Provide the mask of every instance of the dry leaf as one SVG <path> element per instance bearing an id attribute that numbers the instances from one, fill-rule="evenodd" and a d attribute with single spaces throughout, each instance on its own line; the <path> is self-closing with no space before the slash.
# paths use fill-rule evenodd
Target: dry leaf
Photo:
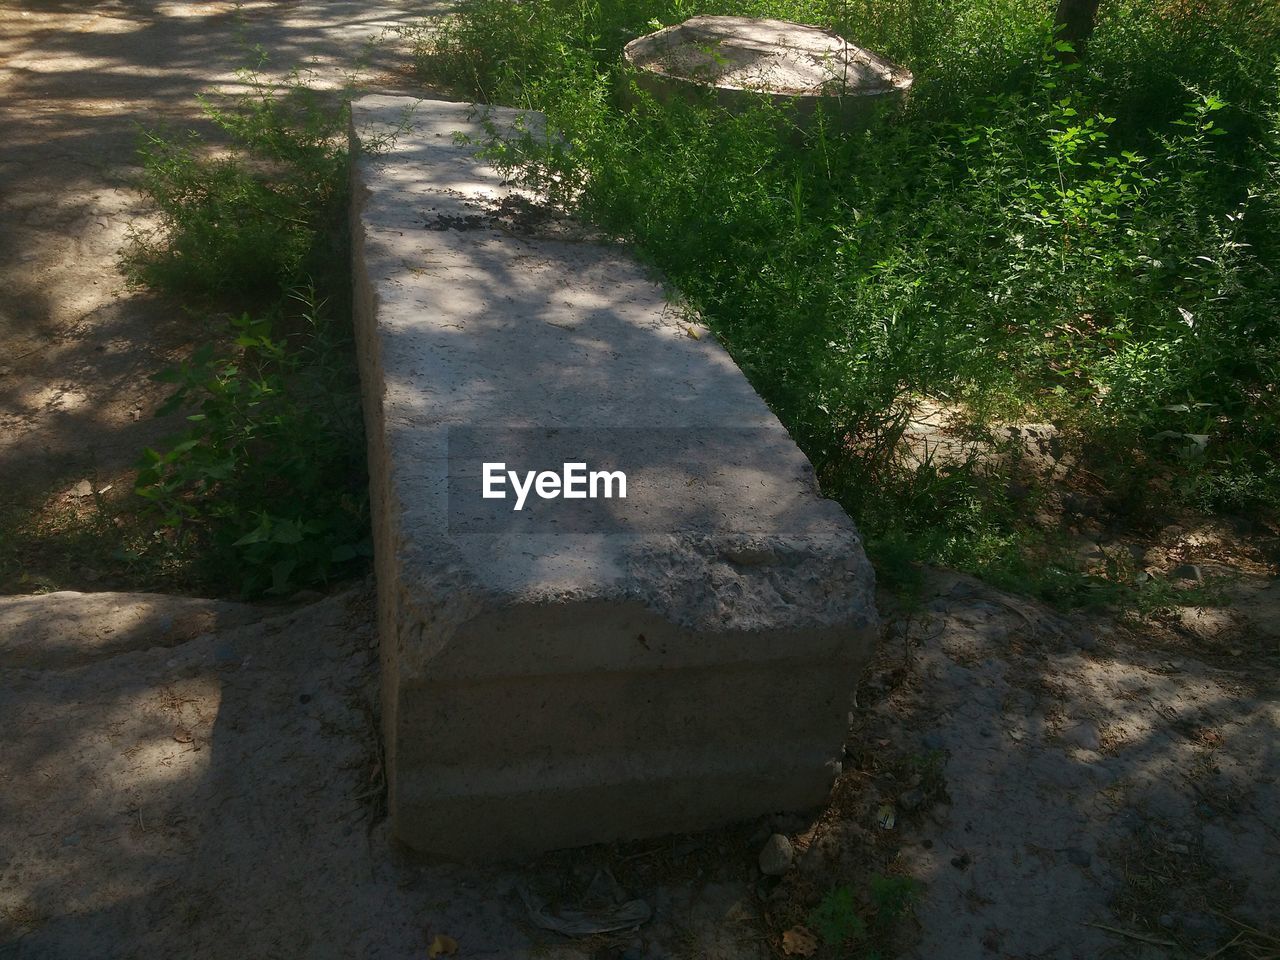
<path id="1" fill-rule="evenodd" d="M 456 940 L 451 937 L 444 935 L 436 935 L 432 940 L 428 948 L 428 957 L 432 960 L 441 956 L 450 956 L 456 953 L 458 949 L 458 944 Z"/>
<path id="2" fill-rule="evenodd" d="M 190 743 L 194 740 L 192 733 L 188 730 L 182 727 L 178 727 L 174 731 L 172 736 L 175 741 L 179 743 Z"/>
<path id="3" fill-rule="evenodd" d="M 798 925 L 782 933 L 782 946 L 784 954 L 792 956 L 810 957 L 817 951 L 818 943 L 816 936 L 803 925 Z"/>

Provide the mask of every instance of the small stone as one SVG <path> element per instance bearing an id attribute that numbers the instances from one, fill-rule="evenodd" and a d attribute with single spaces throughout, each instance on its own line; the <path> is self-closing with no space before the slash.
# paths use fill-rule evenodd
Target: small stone
<path id="1" fill-rule="evenodd" d="M 74 498 L 83 498 L 91 496 L 93 492 L 92 486 L 89 480 L 85 479 L 80 481 L 71 488 L 68 495 Z"/>
<path id="2" fill-rule="evenodd" d="M 761 872 L 767 876 L 781 876 L 791 869 L 794 861 L 795 853 L 793 845 L 787 837 L 781 834 L 773 834 L 765 844 L 758 857 L 758 864 Z"/>
<path id="3" fill-rule="evenodd" d="M 1069 862 L 1079 867 L 1086 868 L 1091 865 L 1091 854 L 1082 848 L 1074 847 L 1066 849 L 1065 854 Z"/>

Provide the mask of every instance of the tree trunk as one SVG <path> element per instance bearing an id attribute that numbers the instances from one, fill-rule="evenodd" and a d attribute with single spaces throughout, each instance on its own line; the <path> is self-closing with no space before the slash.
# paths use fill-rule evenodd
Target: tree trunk
<path id="1" fill-rule="evenodd" d="M 1084 55 L 1085 49 L 1094 29 L 1099 0 L 1059 0 L 1054 20 L 1058 39 L 1072 43 L 1073 53 L 1062 52 L 1060 58 L 1069 62 L 1077 61 Z"/>

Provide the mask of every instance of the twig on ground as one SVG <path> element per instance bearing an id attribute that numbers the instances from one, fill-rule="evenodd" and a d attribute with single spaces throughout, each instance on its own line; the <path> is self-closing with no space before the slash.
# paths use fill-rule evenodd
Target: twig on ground
<path id="1" fill-rule="evenodd" d="M 1153 937 L 1140 933 L 1093 922 L 1085 922 L 1081 925 L 1096 928 L 1120 936 L 1155 945 L 1174 947 L 1179 946 L 1176 942 L 1166 939 Z"/>
<path id="2" fill-rule="evenodd" d="M 1232 947 L 1238 944 L 1244 935 L 1243 933 L 1237 933 L 1237 935 L 1229 941 L 1205 956 L 1200 960 L 1212 960 L 1220 955 Z"/>

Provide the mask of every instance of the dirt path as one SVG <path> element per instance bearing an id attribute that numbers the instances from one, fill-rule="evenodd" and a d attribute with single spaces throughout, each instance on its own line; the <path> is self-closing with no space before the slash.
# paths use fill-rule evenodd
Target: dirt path
<path id="1" fill-rule="evenodd" d="M 41 0 L 0 6 L 0 336 L 0 499 L 39 492 L 84 477 L 114 478 L 167 427 L 151 417 L 159 394 L 146 379 L 200 335 L 179 309 L 125 288 L 115 264 L 130 222 L 144 213 L 131 186 L 139 128 L 165 125 L 184 130 L 200 123 L 196 94 L 235 81 L 235 71 L 249 62 L 255 44 L 269 53 L 271 69 L 285 72 L 294 65 L 313 65 L 324 82 L 334 82 L 358 59 L 367 40 L 382 36 L 388 25 L 422 17 L 438 5 L 426 0 L 332 0 L 171 2 Z"/>
<path id="2" fill-rule="evenodd" d="M 1280 715 L 1274 684 L 1246 666 L 1218 666 L 1142 646 L 1140 638 L 1102 623 L 1062 616 L 953 573 L 930 573 L 922 609 L 892 621 L 876 664 L 859 689 L 841 777 L 828 807 L 814 816 L 780 815 L 721 831 L 565 852 L 526 863 L 473 867 L 424 862 L 397 851 L 384 819 L 376 725 L 377 652 L 368 586 L 300 608 L 272 610 L 183 598 L 69 593 L 0 601 L 0 729 L 9 731 L 0 750 L 0 959 L 183 957 L 216 960 L 252 957 L 420 960 L 437 934 L 457 941 L 459 960 L 768 960 L 779 955 L 779 930 L 811 922 L 812 905 L 841 885 L 863 897 L 876 876 L 910 875 L 922 884 L 919 902 L 882 957 L 945 960 L 1199 960 L 1242 935 L 1237 920 L 1259 928 L 1271 923 L 1280 851 Z M 559 908 L 608 909 L 627 897 L 644 900 L 653 916 L 635 930 L 571 939 L 532 924 L 521 890 Z M 760 876 L 756 855 L 774 831 L 791 836 L 796 862 L 782 878 Z M 1265 941 L 1244 939 L 1215 956 L 1232 960 L 1266 957 Z M 867 960 L 865 947 L 814 953 L 814 960 Z M 42 627 L 34 643 L 22 623 Z"/>

